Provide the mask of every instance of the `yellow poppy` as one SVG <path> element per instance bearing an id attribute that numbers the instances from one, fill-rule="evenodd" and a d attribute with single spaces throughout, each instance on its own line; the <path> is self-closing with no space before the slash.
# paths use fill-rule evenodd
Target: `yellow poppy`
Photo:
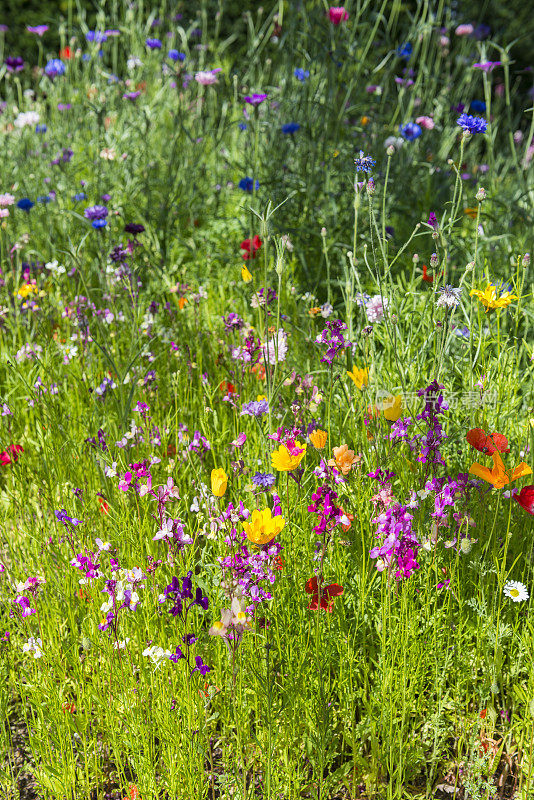
<path id="1" fill-rule="evenodd" d="M 243 265 L 241 271 L 242 280 L 246 283 L 250 283 L 252 279 L 252 275 L 248 269 L 246 265 Z"/>
<path id="2" fill-rule="evenodd" d="M 511 473 L 507 473 L 500 455 L 496 450 L 492 455 L 494 465 L 491 470 L 485 466 L 475 463 L 470 467 L 469 472 L 474 475 L 491 484 L 497 489 L 502 488 L 509 483 L 527 475 L 532 474 L 532 470 L 525 462 L 521 462 Z"/>
<path id="3" fill-rule="evenodd" d="M 508 291 L 500 293 L 497 290 L 496 286 L 490 284 L 483 290 L 472 290 L 470 293 L 471 296 L 476 296 L 479 301 L 484 305 L 486 312 L 492 309 L 498 309 L 508 307 L 513 300 L 518 300 L 517 296 Z"/>
<path id="4" fill-rule="evenodd" d="M 260 546 L 269 542 L 285 527 L 285 519 L 280 515 L 272 517 L 271 509 L 267 508 L 262 511 L 254 510 L 251 515 L 249 521 L 241 523 L 248 539 L 255 544 Z"/>
<path id="5" fill-rule="evenodd" d="M 347 371 L 347 375 L 354 383 L 359 390 L 368 385 L 369 373 L 368 368 L 360 369 L 354 366 L 352 372 Z"/>
<path id="6" fill-rule="evenodd" d="M 385 418 L 390 421 L 393 422 L 399 419 L 402 414 L 402 396 L 400 395 L 394 397 L 392 396 L 386 399 L 383 404 L 383 413 Z"/>
<path id="7" fill-rule="evenodd" d="M 291 471 L 297 468 L 304 457 L 306 453 L 307 445 L 296 440 L 287 443 L 287 445 L 281 445 L 278 450 L 273 451 L 271 458 L 273 468 L 279 471 Z"/>
<path id="8" fill-rule="evenodd" d="M 222 468 L 213 469 L 211 473 L 211 485 L 212 493 L 217 497 L 222 497 L 225 493 L 227 488 L 228 476 Z"/>

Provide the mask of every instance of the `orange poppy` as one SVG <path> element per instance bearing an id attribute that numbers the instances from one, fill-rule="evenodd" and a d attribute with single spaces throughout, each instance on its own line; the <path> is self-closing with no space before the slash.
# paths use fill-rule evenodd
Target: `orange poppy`
<path id="1" fill-rule="evenodd" d="M 235 388 L 233 384 L 227 381 L 222 381 L 219 385 L 219 389 L 220 391 L 225 393 L 226 394 L 233 394 L 236 392 Z"/>
<path id="2" fill-rule="evenodd" d="M 71 47 L 67 46 L 65 46 L 65 47 L 61 49 L 59 54 L 61 59 L 68 60 L 72 59 L 74 56 L 74 52 Z"/>
<path id="3" fill-rule="evenodd" d="M 492 455 L 494 465 L 491 470 L 485 466 L 475 463 L 470 467 L 469 472 L 474 475 L 491 484 L 497 489 L 502 488 L 509 483 L 532 473 L 531 469 L 525 462 L 521 462 L 510 474 L 506 471 L 502 460 L 499 453 L 496 450 Z"/>

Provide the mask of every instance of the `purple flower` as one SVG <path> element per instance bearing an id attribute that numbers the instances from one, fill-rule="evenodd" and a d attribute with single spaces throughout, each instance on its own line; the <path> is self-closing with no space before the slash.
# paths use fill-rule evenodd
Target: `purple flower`
<path id="1" fill-rule="evenodd" d="M 7 56 L 5 60 L 5 63 L 8 71 L 14 73 L 20 72 L 24 67 L 24 60 L 20 57 Z"/>
<path id="2" fill-rule="evenodd" d="M 200 656 L 195 656 L 195 662 L 196 666 L 194 668 L 191 673 L 191 676 L 195 671 L 199 671 L 203 678 L 207 673 L 211 671 L 211 668 L 204 664 Z"/>
<path id="3" fill-rule="evenodd" d="M 503 64 L 499 61 L 491 62 L 493 61 L 486 61 L 484 62 L 480 62 L 473 64 L 473 68 L 482 70 L 486 73 L 492 72 L 494 68 Z"/>
<path id="4" fill-rule="evenodd" d="M 49 30 L 49 26 L 44 24 L 34 26 L 26 26 L 26 30 L 30 33 L 36 34 L 41 37 Z"/>
<path id="5" fill-rule="evenodd" d="M 242 329 L 244 325 L 244 321 L 234 312 L 230 312 L 227 317 L 223 317 L 223 322 L 227 331 L 238 330 Z"/>
<path id="6" fill-rule="evenodd" d="M 274 484 L 276 480 L 275 476 L 273 474 L 269 473 L 256 472 L 252 477 L 252 481 L 254 485 L 260 488 L 267 490 L 271 488 Z"/>
<path id="7" fill-rule="evenodd" d="M 263 102 L 267 99 L 267 94 L 254 93 L 244 98 L 245 102 L 255 107 L 259 106 Z"/>
<path id="8" fill-rule="evenodd" d="M 123 99 L 125 99 L 129 100 L 133 102 L 134 101 L 140 96 L 141 92 L 139 91 L 135 91 L 133 92 L 129 92 L 122 95 Z"/>
<path id="9" fill-rule="evenodd" d="M 157 49 L 161 49 L 162 47 L 162 41 L 156 38 L 147 38 L 145 42 L 146 46 L 152 50 Z"/>
<path id="10" fill-rule="evenodd" d="M 327 351 L 321 359 L 322 363 L 332 364 L 335 357 L 344 349 L 350 346 L 350 343 L 344 339 L 343 332 L 348 327 L 340 320 L 326 321 L 326 326 L 319 336 L 318 335 L 315 341 L 318 344 L 327 344 Z"/>
<path id="11" fill-rule="evenodd" d="M 252 416 L 259 417 L 269 412 L 269 408 L 268 401 L 265 399 L 258 401 L 252 401 L 243 405 L 242 407 L 241 416 L 246 415 Z"/>
<path id="12" fill-rule="evenodd" d="M 83 524 L 81 520 L 68 516 L 65 508 L 60 510 L 55 510 L 54 513 L 56 517 L 60 522 L 66 526 L 69 523 L 74 526 L 81 524 Z"/>
<path id="13" fill-rule="evenodd" d="M 95 205 L 97 206 L 88 207 L 84 211 L 84 217 L 92 221 L 97 220 L 104 220 L 108 215 L 108 209 L 104 206 Z"/>

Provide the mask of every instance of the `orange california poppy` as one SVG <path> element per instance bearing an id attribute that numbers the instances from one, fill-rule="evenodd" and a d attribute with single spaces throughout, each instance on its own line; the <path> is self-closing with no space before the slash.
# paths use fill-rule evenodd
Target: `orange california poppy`
<path id="1" fill-rule="evenodd" d="M 531 468 L 523 461 L 509 473 L 505 470 L 504 464 L 500 456 L 499 452 L 495 451 L 492 455 L 494 465 L 491 470 L 485 466 L 475 463 L 470 467 L 469 472 L 474 475 L 491 484 L 497 489 L 502 488 L 509 483 L 532 473 Z"/>

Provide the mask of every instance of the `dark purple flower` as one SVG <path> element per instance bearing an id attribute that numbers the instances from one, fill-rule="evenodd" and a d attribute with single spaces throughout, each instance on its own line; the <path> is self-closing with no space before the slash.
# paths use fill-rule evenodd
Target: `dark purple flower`
<path id="1" fill-rule="evenodd" d="M 211 668 L 204 664 L 200 656 L 195 656 L 195 662 L 196 666 L 194 668 L 191 673 L 191 676 L 195 671 L 199 671 L 203 678 L 207 673 L 211 671 Z"/>
<path id="2" fill-rule="evenodd" d="M 20 57 L 7 56 L 5 60 L 5 63 L 8 71 L 14 73 L 20 72 L 24 67 L 24 60 Z"/>

